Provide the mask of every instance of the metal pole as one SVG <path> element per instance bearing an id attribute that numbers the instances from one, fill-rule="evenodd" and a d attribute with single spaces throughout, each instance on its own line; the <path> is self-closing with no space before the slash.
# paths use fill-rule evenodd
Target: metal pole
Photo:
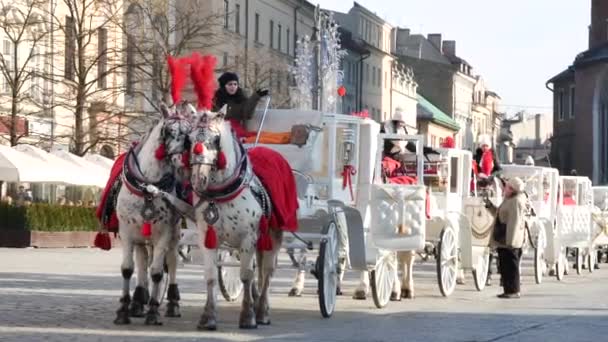
<path id="1" fill-rule="evenodd" d="M 263 114 L 258 130 L 255 141 L 254 146 L 255 147 L 257 146 L 260 138 L 263 126 L 267 113 L 268 107 L 269 109 L 269 104 L 271 100 L 271 96 L 269 95 L 268 94 L 266 105 Z"/>

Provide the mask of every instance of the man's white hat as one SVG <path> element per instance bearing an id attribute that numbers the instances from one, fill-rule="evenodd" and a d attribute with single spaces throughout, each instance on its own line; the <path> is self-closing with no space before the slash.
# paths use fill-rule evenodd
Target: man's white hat
<path id="1" fill-rule="evenodd" d="M 486 145 L 490 147 L 492 147 L 492 140 L 490 136 L 485 134 L 484 135 L 480 135 L 478 139 L 478 144 L 480 147 L 484 145 Z"/>
<path id="2" fill-rule="evenodd" d="M 534 166 L 535 164 L 534 160 L 532 156 L 528 155 L 526 159 L 524 164 L 530 166 Z"/>
<path id="3" fill-rule="evenodd" d="M 392 120 L 396 121 L 405 122 L 405 115 L 402 110 L 398 109 L 396 109 L 392 116 Z"/>

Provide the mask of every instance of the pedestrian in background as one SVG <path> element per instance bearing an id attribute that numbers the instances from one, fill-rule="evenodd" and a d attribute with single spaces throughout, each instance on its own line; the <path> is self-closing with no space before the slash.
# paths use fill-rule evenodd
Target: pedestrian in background
<path id="1" fill-rule="evenodd" d="M 500 206 L 497 208 L 488 200 L 485 205 L 495 214 L 496 218 L 492 240 L 492 244 L 496 249 L 498 254 L 502 284 L 504 292 L 497 297 L 502 298 L 520 298 L 520 261 L 522 253 L 522 248 L 525 242 L 525 220 L 527 199 L 524 191 L 524 183 L 520 178 L 514 177 L 507 181 L 504 191 L 504 199 Z"/>

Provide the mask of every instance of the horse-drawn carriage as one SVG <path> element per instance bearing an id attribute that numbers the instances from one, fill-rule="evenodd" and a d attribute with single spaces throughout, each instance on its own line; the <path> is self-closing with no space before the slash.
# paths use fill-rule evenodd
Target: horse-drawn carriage
<path id="1" fill-rule="evenodd" d="M 558 187 L 559 175 L 556 169 L 538 166 L 520 165 L 502 165 L 502 176 L 507 178 L 518 177 L 524 181 L 525 189 L 532 210 L 528 214 L 527 220 L 528 234 L 527 243 L 525 247 L 526 250 L 530 248 L 534 249 L 534 265 L 535 283 L 540 284 L 547 270 L 547 264 L 554 265 L 559 261 L 559 253 L 555 255 L 556 233 L 557 225 L 556 227 L 558 204 Z"/>
<path id="2" fill-rule="evenodd" d="M 548 238 L 547 255 L 555 257 L 556 263 L 555 274 L 560 281 L 566 273 L 568 268 L 567 249 L 573 250 L 575 255 L 577 274 L 581 273 L 584 258 L 591 253 L 591 238 L 592 218 L 591 213 L 594 205 L 593 198 L 593 192 L 591 182 L 589 178 L 580 176 L 560 176 L 559 179 L 557 209 L 556 228 L 554 231 L 548 231 L 547 238 Z"/>
<path id="3" fill-rule="evenodd" d="M 589 272 L 593 272 L 595 265 L 601 261 L 601 257 L 608 249 L 608 186 L 594 186 L 593 188 L 594 204 L 595 206 L 592 212 L 591 246 L 592 252 L 588 256 L 587 265 L 589 268 Z M 593 251 L 597 251 L 597 257 L 593 254 Z"/>
<path id="4" fill-rule="evenodd" d="M 470 191 L 472 156 L 470 152 L 456 149 L 441 149 L 436 150 L 437 154 L 405 156 L 403 162 L 404 175 L 415 178 L 417 182 L 413 185 L 394 184 L 390 180 L 382 182 L 376 181 L 372 189 L 370 202 L 372 206 L 371 244 L 368 244 L 368 251 L 375 246 L 378 251 L 374 254 L 368 252 L 368 261 L 372 254 L 376 258 L 371 280 L 372 294 L 378 308 L 386 305 L 394 285 L 393 281 L 396 277 L 396 253 L 418 252 L 425 258 L 432 254 L 436 259 L 438 284 L 442 294 L 447 297 L 454 291 L 459 274 L 466 270 L 472 270 L 477 290 L 482 290 L 485 286 L 488 272 L 490 237 L 493 225 L 493 216 L 485 207 L 484 197 L 489 197 L 495 202 L 500 201 L 501 196 L 500 187 L 494 185 L 491 191 L 484 192 Z M 401 261 L 405 263 L 402 292 L 412 295 L 413 289 L 412 272 L 413 254 Z M 422 151 L 422 142 L 421 137 L 412 136 L 400 138 L 417 142 L 417 151 Z M 377 151 L 376 169 L 380 169 L 380 156 L 382 151 Z M 397 137 L 380 135 L 379 139 L 397 139 Z M 375 180 L 381 180 L 378 174 Z"/>

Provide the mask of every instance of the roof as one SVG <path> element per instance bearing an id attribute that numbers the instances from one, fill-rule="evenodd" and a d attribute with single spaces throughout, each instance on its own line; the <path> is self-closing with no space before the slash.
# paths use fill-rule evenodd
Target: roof
<path id="1" fill-rule="evenodd" d="M 572 66 L 565 70 L 556 75 L 547 81 L 546 83 L 554 83 L 557 81 L 558 81 L 571 78 L 574 76 L 574 70 Z"/>
<path id="2" fill-rule="evenodd" d="M 358 39 L 354 39 L 351 31 L 341 26 L 337 28 L 340 34 L 341 44 L 342 48 L 346 49 L 361 55 L 366 54 L 370 52 L 366 47 L 366 43 Z"/>
<path id="3" fill-rule="evenodd" d="M 457 131 L 460 129 L 460 125 L 448 115 L 446 114 L 422 96 L 419 94 L 417 94 L 418 103 L 417 106 L 417 118 L 431 121 L 435 123 L 450 129 Z"/>
<path id="4" fill-rule="evenodd" d="M 598 46 L 592 48 L 581 53 L 575 58 L 574 65 L 576 67 L 580 67 L 600 62 L 604 62 L 608 61 L 608 43 L 605 43 Z"/>

